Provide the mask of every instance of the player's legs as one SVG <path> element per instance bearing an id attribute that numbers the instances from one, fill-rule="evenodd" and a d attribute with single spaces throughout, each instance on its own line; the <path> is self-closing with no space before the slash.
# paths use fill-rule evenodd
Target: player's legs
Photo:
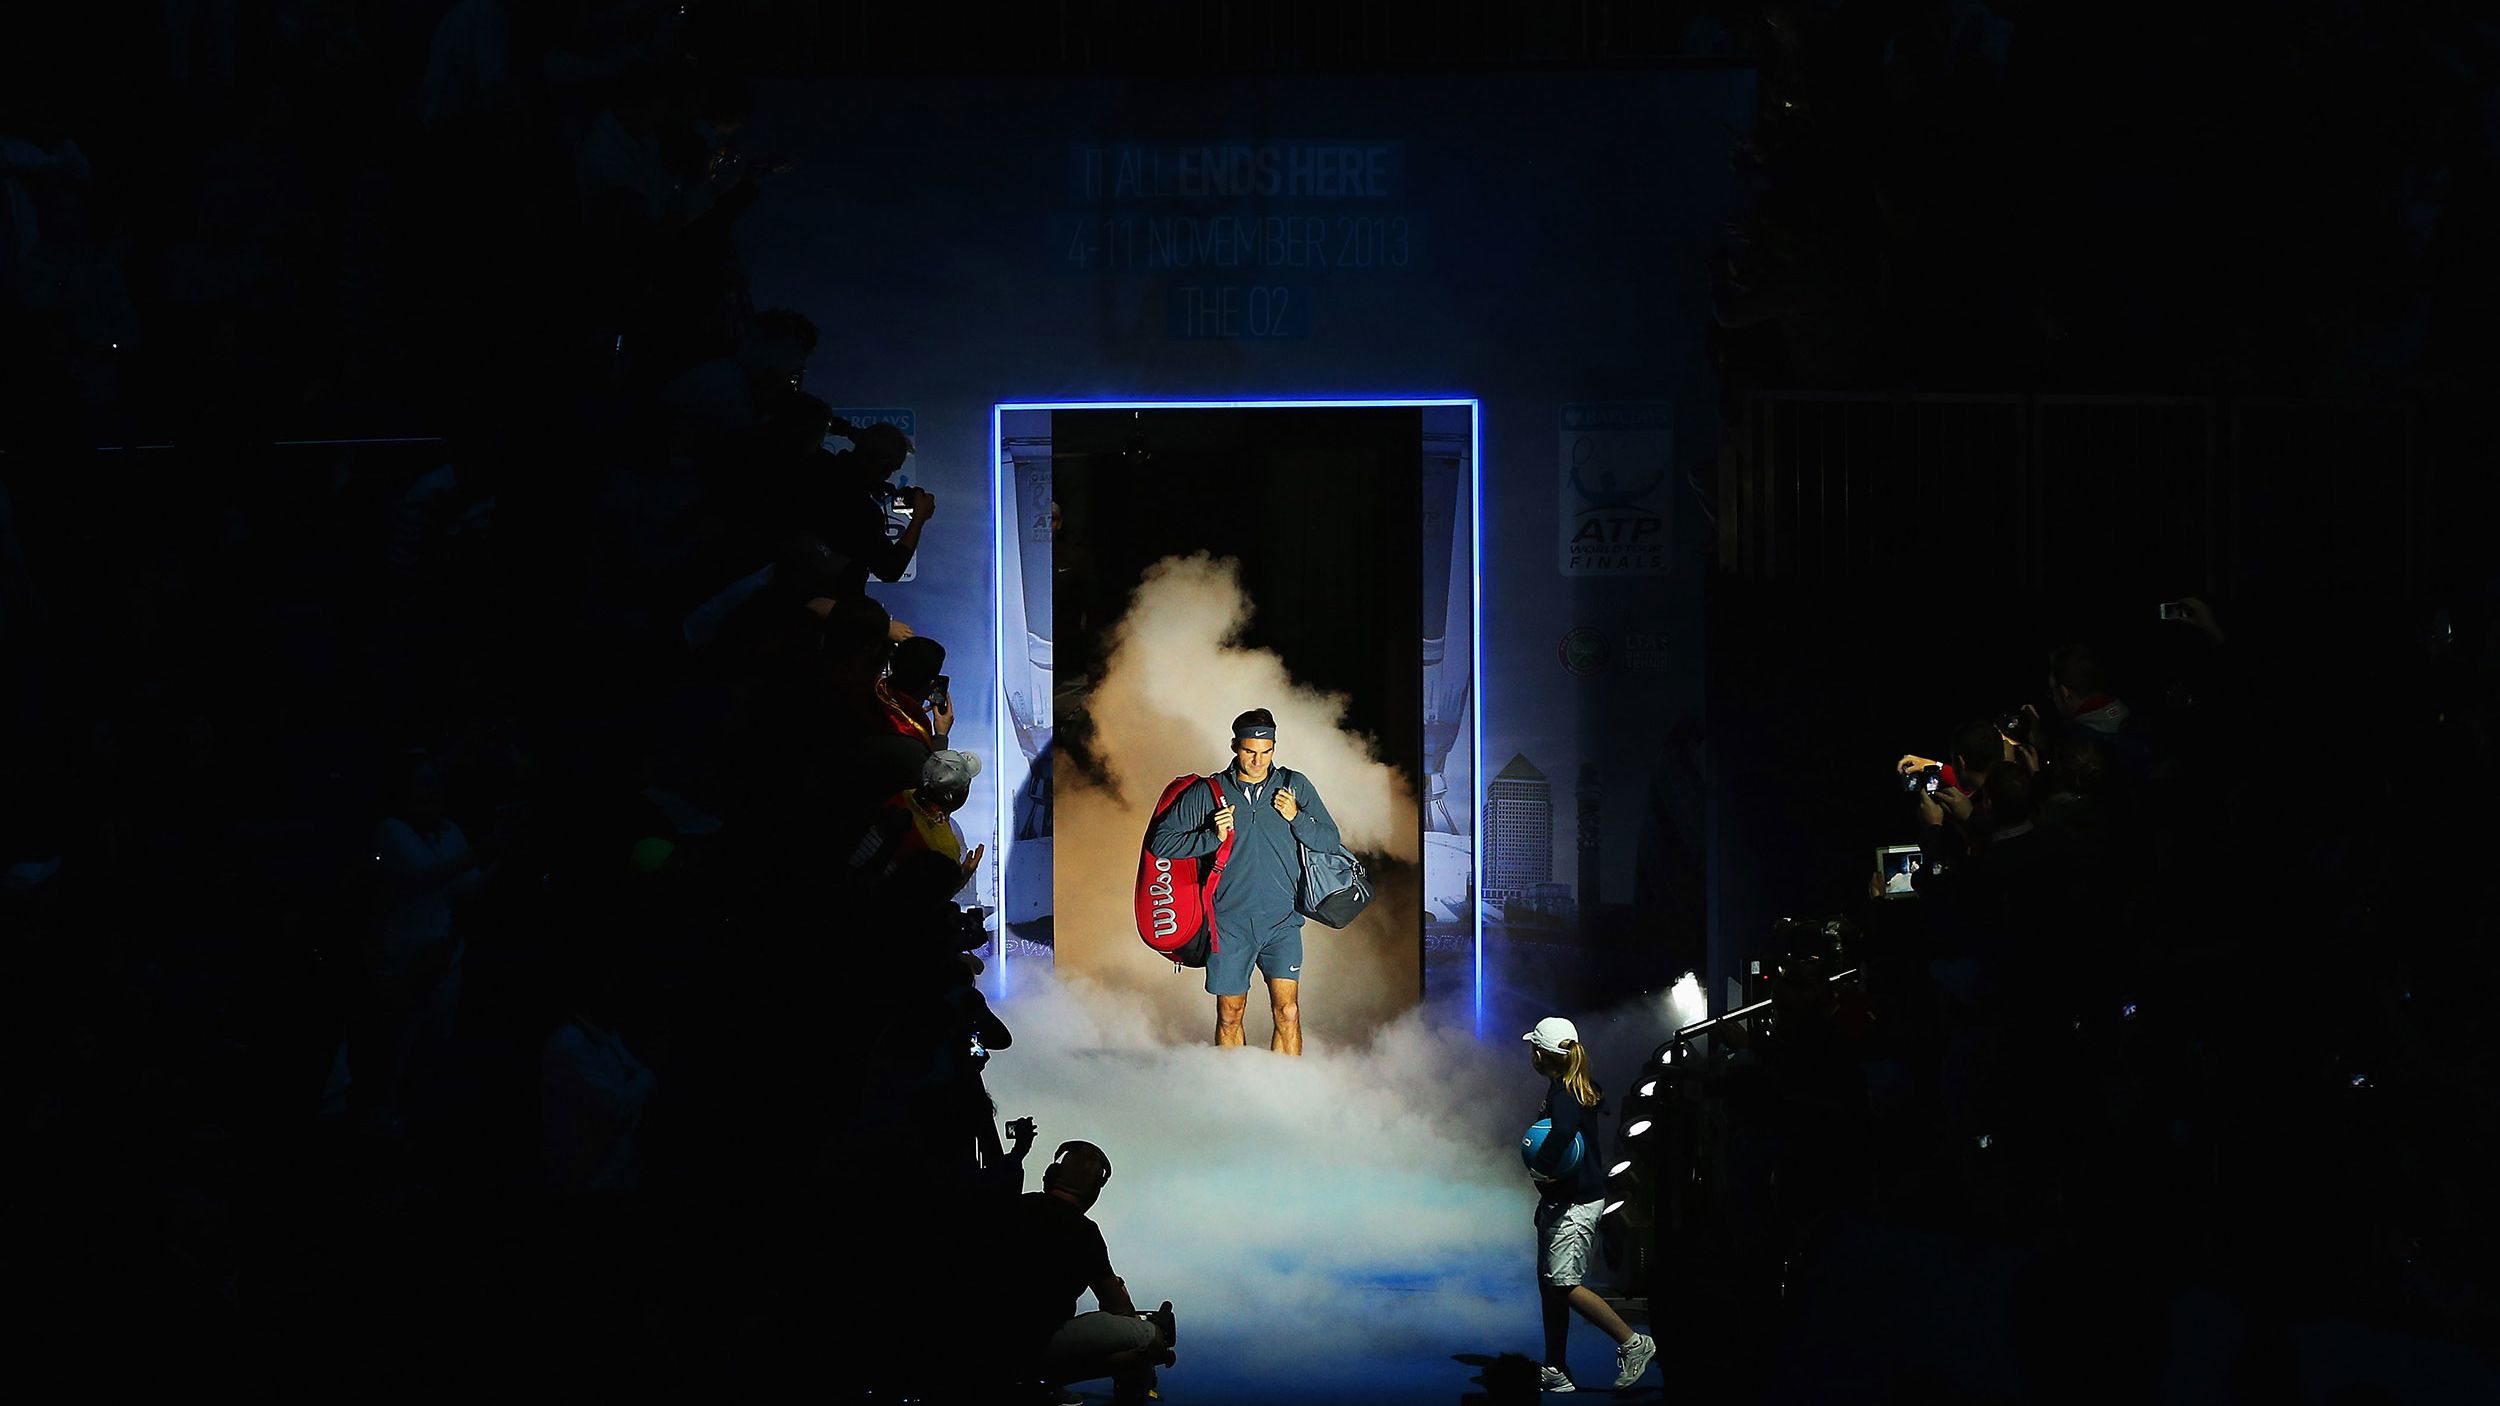
<path id="1" fill-rule="evenodd" d="M 1215 1044 L 1220 1047 L 1240 1047 L 1244 1045 L 1243 1024 L 1247 1001 L 1247 993 L 1239 995 L 1220 995 L 1216 997 L 1217 1020 Z"/>
<path id="2" fill-rule="evenodd" d="M 1298 1007 L 1298 980 L 1270 977 L 1268 983 L 1274 1027 L 1271 1043 L 1272 1051 L 1294 1056 L 1302 1054 L 1302 1043 Z"/>

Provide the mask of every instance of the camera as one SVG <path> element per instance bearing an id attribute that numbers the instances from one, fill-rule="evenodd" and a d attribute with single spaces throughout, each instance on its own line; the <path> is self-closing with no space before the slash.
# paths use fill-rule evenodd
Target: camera
<path id="1" fill-rule="evenodd" d="M 977 907 L 957 909 L 953 922 L 954 934 L 960 945 L 959 950 L 970 951 L 987 943 L 989 936 L 984 927 L 987 910 Z"/>
<path id="2" fill-rule="evenodd" d="M 1939 790 L 1941 783 L 1941 766 L 1931 765 L 1904 777 L 1904 790 L 1912 793 L 1923 792 L 1932 794 Z"/>
<path id="3" fill-rule="evenodd" d="M 2030 732 L 2034 720 L 2031 714 L 2018 707 L 2000 714 L 1994 721 L 1995 727 L 2001 735 L 2019 746 L 2030 745 Z"/>

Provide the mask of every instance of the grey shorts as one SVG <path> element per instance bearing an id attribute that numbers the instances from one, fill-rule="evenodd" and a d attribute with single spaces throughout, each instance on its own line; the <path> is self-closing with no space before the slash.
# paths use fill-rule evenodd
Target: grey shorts
<path id="1" fill-rule="evenodd" d="M 1055 1383 L 1086 1380 L 1110 1374 L 1102 1360 L 1117 1352 L 1150 1347 L 1156 1335 L 1153 1325 L 1134 1317 L 1098 1311 L 1073 1318 L 1056 1329 L 1045 1350 L 1042 1365 L 1045 1376 Z"/>
<path id="2" fill-rule="evenodd" d="M 1268 980 L 1300 981 L 1303 958 L 1302 927 L 1293 926 L 1268 930 L 1262 942 L 1236 941 L 1228 936 L 1220 942 L 1218 951 L 1209 958 L 1206 968 L 1205 987 L 1210 995 L 1246 995 L 1250 988 L 1250 976 L 1254 967 Z"/>
<path id="3" fill-rule="evenodd" d="M 1575 1204 L 1540 1201 L 1534 1220 L 1539 1234 L 1538 1275 L 1541 1282 L 1561 1287 L 1576 1286 L 1585 1282 L 1590 1252 L 1604 1203 L 1602 1199 Z"/>

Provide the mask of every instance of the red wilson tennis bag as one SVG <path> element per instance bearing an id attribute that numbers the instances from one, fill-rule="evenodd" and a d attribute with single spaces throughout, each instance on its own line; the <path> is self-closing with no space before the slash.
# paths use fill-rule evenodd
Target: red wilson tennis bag
<path id="1" fill-rule="evenodd" d="M 1218 947 L 1214 895 L 1234 839 L 1229 833 L 1213 857 L 1166 859 L 1142 844 L 1135 899 L 1138 935 L 1147 946 L 1177 966 L 1203 967 Z M 1158 819 L 1190 785 L 1204 781 L 1221 807 L 1225 800 L 1213 779 L 1187 775 L 1171 781 L 1154 809 Z"/>

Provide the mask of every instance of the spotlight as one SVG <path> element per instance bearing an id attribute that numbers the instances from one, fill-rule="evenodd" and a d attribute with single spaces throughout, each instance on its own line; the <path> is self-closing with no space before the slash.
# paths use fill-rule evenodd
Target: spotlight
<path id="1" fill-rule="evenodd" d="M 1642 1085 L 1638 1092 L 1640 1096 L 1647 1097 L 1652 1095 L 1656 1087 L 1656 1081 L 1652 1080 Z"/>
<path id="2" fill-rule="evenodd" d="M 1651 1120 L 1643 1119 L 1631 1125 L 1626 1131 L 1627 1138 L 1640 1136 L 1652 1126 Z"/>
<path id="3" fill-rule="evenodd" d="M 1608 1175 L 1612 1177 L 1621 1175 L 1633 1166 L 1631 1159 L 1626 1159 L 1615 1164 L 1609 1171 Z"/>

